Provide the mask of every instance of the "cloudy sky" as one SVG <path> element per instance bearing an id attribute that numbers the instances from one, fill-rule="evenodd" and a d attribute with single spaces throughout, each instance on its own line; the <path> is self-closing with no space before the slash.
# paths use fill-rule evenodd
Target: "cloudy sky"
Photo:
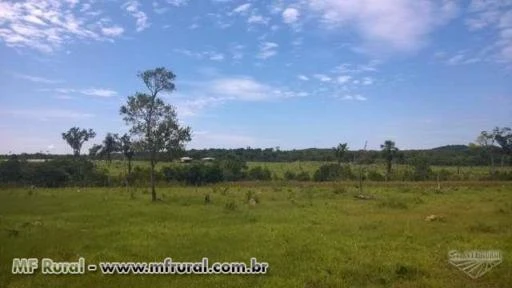
<path id="1" fill-rule="evenodd" d="M 59 134 L 73 126 L 95 129 L 99 135 L 87 145 L 100 142 L 106 132 L 127 132 L 118 110 L 127 96 L 144 89 L 136 75 L 138 71 L 165 65 L 177 75 L 175 92 L 162 97 L 176 107 L 181 122 L 192 127 L 194 133 L 189 148 L 220 147 L 280 147 L 284 149 L 334 146 L 340 142 L 348 142 L 351 149 L 360 149 L 367 139 L 369 148 L 376 149 L 385 139 L 394 139 L 400 148 L 429 148 L 450 144 L 466 144 L 475 139 L 479 131 L 512 124 L 512 0 L 453 1 L 449 0 L 303 0 L 277 1 L 200 0 L 15 0 L 0 0 L 0 153 L 49 151 L 53 153 L 71 153 Z"/>

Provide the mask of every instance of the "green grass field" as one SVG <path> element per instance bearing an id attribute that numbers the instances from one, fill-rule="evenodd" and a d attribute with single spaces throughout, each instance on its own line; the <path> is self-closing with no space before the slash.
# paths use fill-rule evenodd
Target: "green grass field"
<path id="1" fill-rule="evenodd" d="M 308 172 L 311 177 L 319 167 L 328 162 L 312 161 L 298 161 L 294 162 L 248 162 L 247 166 L 249 169 L 256 166 L 267 167 L 276 177 L 283 178 L 285 171 L 291 171 L 297 173 L 301 171 Z M 466 167 L 444 166 L 431 166 L 432 170 L 436 172 L 442 169 L 449 171 L 454 174 L 458 172 L 462 175 L 467 175 L 468 179 L 476 178 L 489 173 L 489 167 L 485 166 Z M 112 175 L 124 175 L 127 170 L 125 161 L 114 160 L 109 166 L 106 161 L 95 161 L 99 168 L 100 167 L 108 169 Z M 385 175 L 385 164 L 372 164 L 363 166 L 380 172 L 381 174 Z M 176 165 L 189 165 L 176 162 L 158 162 L 156 168 L 158 170 L 165 166 Z M 149 163 L 146 161 L 133 161 L 133 167 L 141 167 L 145 168 L 149 167 Z M 398 165 L 394 164 L 392 168 L 396 171 L 411 169 L 406 165 Z M 508 166 L 502 167 L 498 165 L 495 167 L 496 171 L 512 171 L 512 167 Z M 358 169 L 354 164 L 352 168 L 354 172 Z"/>
<path id="2" fill-rule="evenodd" d="M 439 192 L 435 183 L 368 183 L 364 192 L 374 196 L 373 200 L 360 200 L 353 197 L 358 193 L 354 183 L 275 183 L 244 183 L 195 188 L 173 187 L 158 187 L 161 202 L 151 203 L 147 188 L 134 188 L 134 197 L 124 188 L 5 189 L 0 190 L 0 287 L 282 287 L 510 287 L 512 280 L 512 182 L 445 182 Z M 11 275 L 12 259 L 16 257 L 48 257 L 58 261 L 76 261 L 80 255 L 89 263 L 104 261 L 161 261 L 167 256 L 176 261 L 198 261 L 203 257 L 209 257 L 210 261 L 249 261 L 250 256 L 269 263 L 270 271 L 265 275 L 103 275 L 99 272 L 88 272 L 84 275 Z M 503 262 L 481 278 L 473 280 L 448 263 L 447 252 L 453 249 L 461 251 L 500 249 L 504 256 Z M 260 202 L 254 206 L 248 204 L 247 193 L 256 195 Z M 441 221 L 424 221 L 428 215 L 438 215 Z M 209 192 L 213 203 L 205 205 L 203 198 Z"/>

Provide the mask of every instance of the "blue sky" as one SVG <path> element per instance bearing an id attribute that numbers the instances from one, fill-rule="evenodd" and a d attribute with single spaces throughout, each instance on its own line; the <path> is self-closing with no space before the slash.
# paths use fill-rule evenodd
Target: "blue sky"
<path id="1" fill-rule="evenodd" d="M 92 143 L 99 143 L 107 132 L 123 133 L 127 130 L 119 114 L 119 107 L 126 101 L 126 97 L 144 89 L 136 75 L 138 71 L 165 65 L 177 75 L 175 92 L 162 97 L 177 108 L 180 121 L 193 129 L 193 140 L 187 148 L 226 147 L 278 147 L 285 149 L 334 146 L 340 142 L 348 142 L 351 149 L 361 149 L 367 139 L 369 149 L 376 149 L 387 139 L 395 140 L 399 149 L 428 148 L 450 144 L 466 144 L 474 140 L 480 131 L 512 124 L 512 1 L 388 0 L 310 0 L 282 1 L 192 0 L 117 1 L 81 0 L 36 0 L 14 1 L 0 0 L 0 153 L 49 151 L 53 153 L 71 153 L 60 134 L 73 126 L 94 129 L 99 135 L 83 147 L 84 152 Z"/>

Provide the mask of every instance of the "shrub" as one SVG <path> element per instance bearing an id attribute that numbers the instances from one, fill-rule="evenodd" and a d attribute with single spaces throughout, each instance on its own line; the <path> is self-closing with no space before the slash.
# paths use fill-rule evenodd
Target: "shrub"
<path id="1" fill-rule="evenodd" d="M 93 163 L 85 159 L 58 159 L 50 161 L 36 163 L 32 163 L 24 161 L 19 161 L 16 157 L 0 164 L 0 183 L 27 184 L 45 187 L 60 187 L 68 185 L 85 185 L 89 186 L 100 185 L 104 185 L 107 183 L 108 175 L 106 170 L 97 170 Z"/>
<path id="2" fill-rule="evenodd" d="M 381 174 L 378 172 L 374 170 L 370 170 L 367 175 L 367 179 L 371 181 L 384 181 L 385 179 L 385 177 Z"/>
<path id="3" fill-rule="evenodd" d="M 246 175 L 245 171 L 247 168 L 245 161 L 235 156 L 231 155 L 225 159 L 221 160 L 218 164 L 221 169 L 223 173 L 223 179 L 227 181 L 235 181 L 243 179 Z"/>
<path id="4" fill-rule="evenodd" d="M 48 165 L 45 163 L 37 163 L 40 165 L 35 165 L 31 170 L 30 174 L 25 176 L 30 176 L 31 180 L 30 183 L 37 186 L 44 187 L 60 187 L 64 186 L 68 183 L 70 179 L 70 175 L 62 168 L 55 165 Z"/>
<path id="5" fill-rule="evenodd" d="M 337 164 L 325 164 L 320 167 L 315 173 L 313 177 L 315 181 L 325 181 L 344 180 L 353 179 L 354 176 L 349 166 L 341 166 Z"/>
<path id="6" fill-rule="evenodd" d="M 311 179 L 311 178 L 308 172 L 304 171 L 303 171 L 299 173 L 298 173 L 295 178 L 296 180 L 301 181 L 310 181 Z"/>
<path id="7" fill-rule="evenodd" d="M 228 211 L 233 211 L 237 210 L 237 205 L 235 201 L 233 200 L 231 200 L 227 202 L 226 203 L 224 208 Z"/>
<path id="8" fill-rule="evenodd" d="M 165 166 L 167 167 L 162 167 L 161 172 L 162 175 L 166 181 L 171 182 L 176 181 L 180 182 L 184 181 L 185 177 L 184 168 L 186 167 L 170 166 Z"/>
<path id="9" fill-rule="evenodd" d="M 428 180 L 431 178 L 432 174 L 432 170 L 429 163 L 427 158 L 423 155 L 421 155 L 413 159 L 413 168 L 414 166 L 413 179 L 411 180 L 419 181 L 424 180 Z"/>
<path id="10" fill-rule="evenodd" d="M 444 169 L 440 169 L 436 174 L 436 180 L 438 176 L 439 178 L 439 180 L 442 181 L 446 181 L 450 179 L 453 174 L 453 173 L 448 170 L 443 168 Z"/>
<path id="11" fill-rule="evenodd" d="M 285 171 L 284 175 L 284 179 L 287 180 L 295 180 L 296 178 L 296 174 L 292 171 L 286 170 L 288 171 Z"/>
<path id="12" fill-rule="evenodd" d="M 196 185 L 201 185 L 209 183 L 215 183 L 219 182 L 223 180 L 223 176 L 222 171 L 218 165 L 214 165 L 194 164 L 186 168 L 185 179 L 185 184 Z"/>
<path id="13" fill-rule="evenodd" d="M 176 181 L 185 183 L 191 185 L 202 185 L 210 183 L 215 183 L 223 181 L 223 172 L 218 164 L 201 164 L 197 163 L 192 165 L 182 166 L 170 166 L 161 168 L 161 173 L 165 180 L 169 182 Z"/>
<path id="14" fill-rule="evenodd" d="M 272 179 L 272 176 L 270 170 L 266 167 L 262 168 L 261 166 L 257 166 L 252 168 L 248 171 L 248 178 L 251 180 L 261 180 L 263 181 Z"/>
<path id="15" fill-rule="evenodd" d="M 18 183 L 22 181 L 23 175 L 22 166 L 26 165 L 26 162 L 20 162 L 16 155 L 12 155 L 7 161 L 0 161 L 0 183 Z"/>

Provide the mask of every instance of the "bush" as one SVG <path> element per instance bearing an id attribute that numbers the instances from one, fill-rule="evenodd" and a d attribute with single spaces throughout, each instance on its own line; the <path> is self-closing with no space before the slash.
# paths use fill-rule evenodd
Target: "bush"
<path id="1" fill-rule="evenodd" d="M 296 174 L 292 171 L 286 170 L 288 171 L 285 171 L 284 175 L 284 179 L 287 180 L 295 180 L 296 178 Z"/>
<path id="2" fill-rule="evenodd" d="M 219 182 L 223 180 L 223 176 L 222 171 L 219 166 L 215 165 L 195 164 L 187 167 L 185 174 L 185 183 L 191 185 L 202 185 L 208 183 L 215 183 Z"/>
<path id="3" fill-rule="evenodd" d="M 385 179 L 385 177 L 381 174 L 378 172 L 374 170 L 370 170 L 367 175 L 367 179 L 371 181 L 384 181 Z"/>
<path id="4" fill-rule="evenodd" d="M 70 180 L 70 176 L 63 168 L 56 165 L 49 165 L 46 163 L 39 163 L 33 166 L 29 175 L 31 180 L 30 183 L 37 186 L 44 187 L 61 187 L 66 185 Z"/>
<path id="5" fill-rule="evenodd" d="M 7 161 L 0 161 L 0 183 L 19 183 L 24 179 L 23 174 L 22 167 L 26 165 L 26 162 L 21 162 L 16 155 L 12 155 Z"/>
<path id="6" fill-rule="evenodd" d="M 512 179 L 512 171 L 506 172 L 508 171 L 495 171 L 494 174 L 489 174 L 485 176 L 479 178 L 479 180 L 488 180 L 507 181 L 511 181 Z"/>
<path id="7" fill-rule="evenodd" d="M 145 167 L 135 166 L 132 171 L 130 178 L 130 182 L 134 184 L 143 185 L 149 182 L 150 180 L 150 169 L 149 167 Z"/>
<path id="8" fill-rule="evenodd" d="M 165 180 L 170 182 L 174 181 L 181 182 L 191 185 L 203 185 L 209 183 L 215 183 L 223 181 L 223 172 L 218 164 L 191 164 L 193 165 L 181 166 L 170 166 L 162 168 L 161 172 Z"/>
<path id="9" fill-rule="evenodd" d="M 349 166 L 341 166 L 337 164 L 325 164 L 320 167 L 314 174 L 314 181 L 327 181 L 342 180 L 346 180 L 353 179 L 354 176 Z"/>
<path id="10" fill-rule="evenodd" d="M 443 168 L 444 169 L 440 169 L 436 174 L 436 180 L 438 176 L 439 178 L 439 180 L 442 181 L 446 181 L 450 179 L 453 174 L 453 173 L 448 170 Z"/>
<path id="11" fill-rule="evenodd" d="M 414 171 L 412 175 L 413 180 L 417 181 L 428 180 L 431 178 L 432 174 L 432 170 L 429 163 L 427 158 L 423 155 L 421 155 L 413 159 L 413 163 Z"/>
<path id="12" fill-rule="evenodd" d="M 295 178 L 296 180 L 301 181 L 310 181 L 311 179 L 311 178 L 308 172 L 304 171 L 303 171 L 299 173 L 298 173 Z"/>
<path id="13" fill-rule="evenodd" d="M 175 181 L 180 182 L 184 181 L 185 177 L 185 167 L 171 166 L 166 166 L 161 169 L 162 176 L 163 176 L 166 181 L 171 182 Z"/>
<path id="14" fill-rule="evenodd" d="M 236 181 L 244 179 L 246 176 L 246 171 L 247 167 L 245 161 L 244 161 L 238 157 L 231 155 L 225 159 L 221 160 L 218 164 L 222 170 L 223 174 L 223 179 L 227 181 Z"/>
<path id="15" fill-rule="evenodd" d="M 259 180 L 264 181 L 273 179 L 270 171 L 267 167 L 262 168 L 261 166 L 257 166 L 252 168 L 248 171 L 248 178 L 251 180 Z"/>
<path id="16" fill-rule="evenodd" d="M 0 183 L 26 184 L 47 187 L 60 187 L 70 185 L 85 185 L 89 186 L 104 185 L 107 183 L 108 175 L 106 170 L 97 170 L 92 162 L 85 159 L 60 159 L 42 162 L 34 163 L 23 161 L 19 161 L 15 156 L 9 160 L 0 164 Z"/>

